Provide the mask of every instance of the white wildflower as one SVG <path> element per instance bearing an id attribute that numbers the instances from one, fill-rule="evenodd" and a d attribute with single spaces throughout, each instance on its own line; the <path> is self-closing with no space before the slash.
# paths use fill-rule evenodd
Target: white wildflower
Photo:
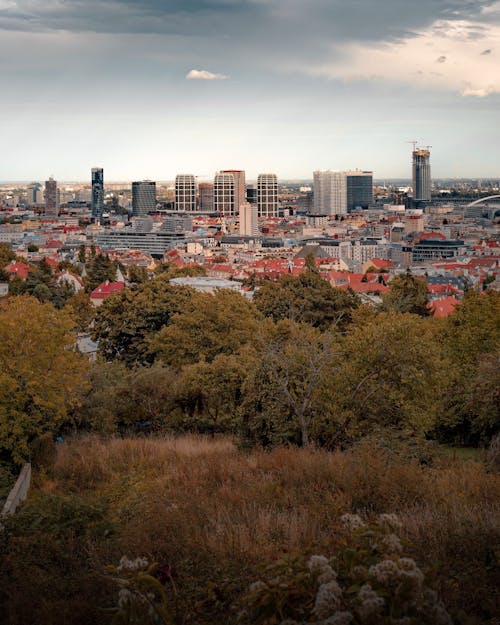
<path id="1" fill-rule="evenodd" d="M 377 594 L 372 588 L 370 584 L 364 584 L 360 589 L 358 593 L 358 598 L 362 601 L 377 598 Z"/>
<path id="2" fill-rule="evenodd" d="M 118 596 L 118 609 L 122 611 L 126 608 L 133 598 L 133 594 L 128 589 L 124 588 L 123 588 L 119 591 Z"/>
<path id="3" fill-rule="evenodd" d="M 383 536 L 379 542 L 379 547 L 384 551 L 388 553 L 401 553 L 402 547 L 400 540 L 397 535 L 393 534 L 389 534 L 384 536 Z"/>
<path id="4" fill-rule="evenodd" d="M 139 558 L 139 557 L 134 560 L 130 560 L 127 556 L 123 556 L 120 560 L 120 562 L 117 568 L 119 572 L 126 570 L 131 572 L 145 569 L 149 563 L 146 558 Z"/>
<path id="5" fill-rule="evenodd" d="M 372 588 L 370 584 L 366 584 L 359 590 L 358 597 L 361 602 L 357 609 L 362 621 L 372 616 L 381 612 L 385 604 L 385 600 L 377 595 L 377 594 Z"/>
<path id="6" fill-rule="evenodd" d="M 252 583 L 249 587 L 249 591 L 253 593 L 254 592 L 259 592 L 264 590 L 268 587 L 266 585 L 263 581 L 259 580 L 257 581 Z"/>
<path id="7" fill-rule="evenodd" d="M 324 621 L 323 620 L 323 625 L 349 625 L 353 619 L 353 615 L 349 612 L 345 611 L 335 612 L 335 614 Z"/>
<path id="8" fill-rule="evenodd" d="M 378 582 L 382 583 L 386 583 L 394 579 L 397 579 L 400 573 L 399 569 L 396 563 L 392 560 L 387 559 L 382 561 L 377 564 L 370 567 L 369 572 L 372 576 L 376 578 Z"/>
<path id="9" fill-rule="evenodd" d="M 324 556 L 320 555 L 312 555 L 308 561 L 307 566 L 309 570 L 312 575 L 319 575 L 328 567 L 330 567 L 328 559 Z"/>
<path id="10" fill-rule="evenodd" d="M 318 590 L 316 597 L 313 613 L 317 618 L 324 619 L 332 615 L 339 606 L 342 590 L 336 581 L 331 581 L 331 582 L 321 585 Z"/>
<path id="11" fill-rule="evenodd" d="M 402 527 L 402 523 L 399 518 L 396 514 L 380 514 L 378 517 L 378 524 L 393 530 L 398 529 Z"/>
<path id="12" fill-rule="evenodd" d="M 345 514 L 340 517 L 341 522 L 351 531 L 358 529 L 365 526 L 365 523 L 359 515 L 353 514 Z"/>
<path id="13" fill-rule="evenodd" d="M 326 584 L 337 579 L 337 573 L 333 570 L 331 566 L 328 565 L 328 566 L 324 568 L 322 572 L 318 577 L 318 583 L 321 585 Z"/>

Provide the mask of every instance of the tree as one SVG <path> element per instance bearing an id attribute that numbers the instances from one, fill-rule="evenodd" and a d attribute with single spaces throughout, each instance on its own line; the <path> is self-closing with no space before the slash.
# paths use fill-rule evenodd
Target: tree
<path id="1" fill-rule="evenodd" d="M 87 274 L 84 280 L 86 291 L 91 292 L 101 284 L 107 281 L 113 282 L 116 277 L 116 265 L 111 261 L 107 255 L 102 254 L 98 254 L 93 256 L 87 264 L 86 269 Z"/>
<path id="2" fill-rule="evenodd" d="M 423 316 L 429 316 L 428 299 L 428 290 L 426 282 L 407 273 L 396 278 L 390 282 L 390 291 L 382 293 L 382 311 L 394 310 L 401 313 L 411 313 Z"/>
<path id="3" fill-rule="evenodd" d="M 253 340 L 258 327 L 259 314 L 254 305 L 239 293 L 224 288 L 213 293 L 195 293 L 179 310 L 154 338 L 152 342 L 152 352 L 165 363 L 177 368 L 200 361 L 211 361 L 219 354 L 230 354 L 236 352 L 243 345 Z"/>
<path id="4" fill-rule="evenodd" d="M 128 268 L 128 280 L 130 283 L 135 285 L 145 283 L 148 279 L 148 273 L 146 268 L 133 264 Z"/>
<path id="5" fill-rule="evenodd" d="M 367 434 L 375 427 L 396 428 L 421 435 L 432 430 L 440 413 L 439 398 L 445 383 L 445 369 L 437 337 L 437 325 L 433 319 L 423 319 L 413 314 L 390 311 L 376 315 L 366 314 L 352 325 L 349 334 L 344 337 L 342 363 L 331 382 L 331 399 L 337 406 L 347 437 L 356 438 Z"/>
<path id="6" fill-rule="evenodd" d="M 352 311 L 359 306 L 359 299 L 351 289 L 346 290 L 333 287 L 316 271 L 309 270 L 298 276 L 286 275 L 280 277 L 278 283 L 271 282 L 263 283 L 254 295 L 254 302 L 263 315 L 277 321 L 286 319 L 298 322 L 304 322 L 321 329 L 327 329 L 333 324 L 337 324 L 341 327 L 346 327 L 350 321 Z"/>
<path id="7" fill-rule="evenodd" d="M 164 325 L 169 323 L 173 315 L 181 311 L 186 303 L 195 292 L 187 287 L 171 285 L 167 279 L 161 276 L 138 286 L 136 290 L 126 289 L 106 300 L 97 310 L 92 335 L 92 339 L 99 342 L 99 351 L 106 360 L 118 359 L 130 366 L 142 364 L 151 364 L 154 360 L 154 355 L 151 350 L 151 341 Z"/>
<path id="8" fill-rule="evenodd" d="M 0 303 L 0 453 L 18 463 L 26 460 L 29 456 L 30 445 L 35 438 L 47 432 L 55 432 L 67 417 L 68 410 L 74 405 L 76 391 L 84 382 L 87 363 L 74 349 L 73 323 L 66 313 L 57 310 L 49 304 L 42 304 L 33 297 L 23 296 L 10 298 Z"/>
<path id="9" fill-rule="evenodd" d="M 6 267 L 11 261 L 15 260 L 16 257 L 9 244 L 5 243 L 0 243 L 0 268 L 2 269 Z"/>
<path id="10" fill-rule="evenodd" d="M 96 311 L 90 300 L 89 294 L 87 294 L 84 290 L 80 290 L 77 294 L 73 293 L 71 297 L 67 300 L 66 309 L 72 318 L 78 331 L 87 333 L 94 319 Z"/>
<path id="11" fill-rule="evenodd" d="M 330 332 L 322 333 L 316 328 L 290 321 L 282 321 L 274 326 L 264 326 L 256 340 L 257 364 L 249 373 L 243 386 L 244 437 L 255 443 L 268 444 L 295 442 L 307 447 L 312 441 L 311 431 L 315 426 L 315 419 L 331 416 L 331 404 L 324 388 L 331 368 L 339 353 L 337 336 Z"/>

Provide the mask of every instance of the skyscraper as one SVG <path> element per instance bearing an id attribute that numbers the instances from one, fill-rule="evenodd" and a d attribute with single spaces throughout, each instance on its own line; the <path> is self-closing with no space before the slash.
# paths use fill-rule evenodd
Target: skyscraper
<path id="1" fill-rule="evenodd" d="M 427 149 L 414 149 L 412 154 L 413 158 L 413 199 L 415 202 L 422 201 L 431 201 L 431 180 L 430 157 L 430 151 Z"/>
<path id="2" fill-rule="evenodd" d="M 234 214 L 238 215 L 240 206 L 246 201 L 245 171 L 241 170 L 224 170 L 220 173 L 227 174 L 232 174 L 234 179 Z"/>
<path id="3" fill-rule="evenodd" d="M 368 208 L 373 200 L 373 173 L 369 171 L 342 171 L 325 170 L 314 172 L 314 214 L 344 215 L 358 207 Z"/>
<path id="4" fill-rule="evenodd" d="M 235 199 L 235 181 L 233 173 L 225 172 L 220 172 L 215 175 L 214 182 L 214 211 L 225 216 L 233 216 L 237 214 Z"/>
<path id="5" fill-rule="evenodd" d="M 59 213 L 57 181 L 56 182 L 51 176 L 45 183 L 45 215 L 50 216 L 57 217 Z"/>
<path id="6" fill-rule="evenodd" d="M 258 209 L 256 204 L 252 204 L 248 202 L 244 202 L 240 207 L 239 219 L 240 233 L 241 236 L 258 236 L 259 232 L 258 223 Z"/>
<path id="7" fill-rule="evenodd" d="M 199 210 L 203 212 L 213 212 L 214 208 L 214 185 L 211 183 L 200 183 L 198 186 L 198 192 Z"/>
<path id="8" fill-rule="evenodd" d="M 347 212 L 351 212 L 357 208 L 367 209 L 373 202 L 373 172 L 369 171 L 357 171 L 345 172 L 347 179 Z"/>
<path id="9" fill-rule="evenodd" d="M 143 216 L 156 210 L 156 182 L 147 180 L 143 181 L 132 182 L 132 211 L 134 216 Z"/>
<path id="10" fill-rule="evenodd" d="M 92 168 L 91 173 L 91 182 L 92 186 L 91 193 L 91 198 L 92 220 L 96 222 L 100 222 L 104 211 L 104 185 L 103 168 Z"/>
<path id="11" fill-rule="evenodd" d="M 322 170 L 313 172 L 314 184 L 314 213 L 319 214 L 342 215 L 347 213 L 347 177 L 344 172 L 329 170 Z"/>
<path id="12" fill-rule="evenodd" d="M 267 174 L 259 174 L 257 184 L 257 195 L 258 215 L 264 217 L 278 217 L 279 213 L 278 198 L 278 183 L 276 174 L 269 173 Z"/>
<path id="13" fill-rule="evenodd" d="M 175 209 L 178 211 L 191 212 L 196 211 L 196 180 L 194 175 L 190 174 L 177 174 L 175 181 Z"/>

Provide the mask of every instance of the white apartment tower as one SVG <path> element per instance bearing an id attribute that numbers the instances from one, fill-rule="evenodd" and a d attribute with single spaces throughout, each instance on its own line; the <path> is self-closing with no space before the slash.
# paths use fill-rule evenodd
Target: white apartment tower
<path id="1" fill-rule="evenodd" d="M 344 172 L 329 170 L 322 170 L 313 172 L 314 186 L 314 214 L 342 215 L 347 214 L 347 177 Z"/>
<path id="2" fill-rule="evenodd" d="M 240 229 L 240 236 L 259 236 L 258 219 L 258 212 L 257 205 L 245 201 L 240 207 L 239 221 Z"/>
<path id="3" fill-rule="evenodd" d="M 225 172 L 220 172 L 215 175 L 214 182 L 213 196 L 214 206 L 214 211 L 221 215 L 228 216 L 232 216 L 236 215 L 238 211 L 236 207 L 235 198 L 235 180 L 233 173 Z"/>
<path id="4" fill-rule="evenodd" d="M 190 212 L 196 211 L 196 180 L 194 175 L 190 174 L 178 174 L 175 179 L 175 208 L 177 211 Z"/>
<path id="5" fill-rule="evenodd" d="M 268 173 L 266 174 L 259 174 L 257 182 L 257 199 L 258 215 L 262 217 L 279 217 L 278 194 L 278 183 L 276 174 Z"/>

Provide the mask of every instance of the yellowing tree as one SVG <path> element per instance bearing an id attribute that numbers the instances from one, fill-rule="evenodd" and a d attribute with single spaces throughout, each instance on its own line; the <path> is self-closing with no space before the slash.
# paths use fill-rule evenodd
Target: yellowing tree
<path id="1" fill-rule="evenodd" d="M 86 360 L 74 350 L 73 323 L 66 313 L 55 309 L 49 304 L 43 304 L 33 297 L 24 296 L 7 299 L 0 304 L 0 455 L 19 464 L 28 458 L 30 443 L 38 436 L 55 430 L 67 416 L 67 412 L 76 400 L 76 391 L 85 381 Z"/>

